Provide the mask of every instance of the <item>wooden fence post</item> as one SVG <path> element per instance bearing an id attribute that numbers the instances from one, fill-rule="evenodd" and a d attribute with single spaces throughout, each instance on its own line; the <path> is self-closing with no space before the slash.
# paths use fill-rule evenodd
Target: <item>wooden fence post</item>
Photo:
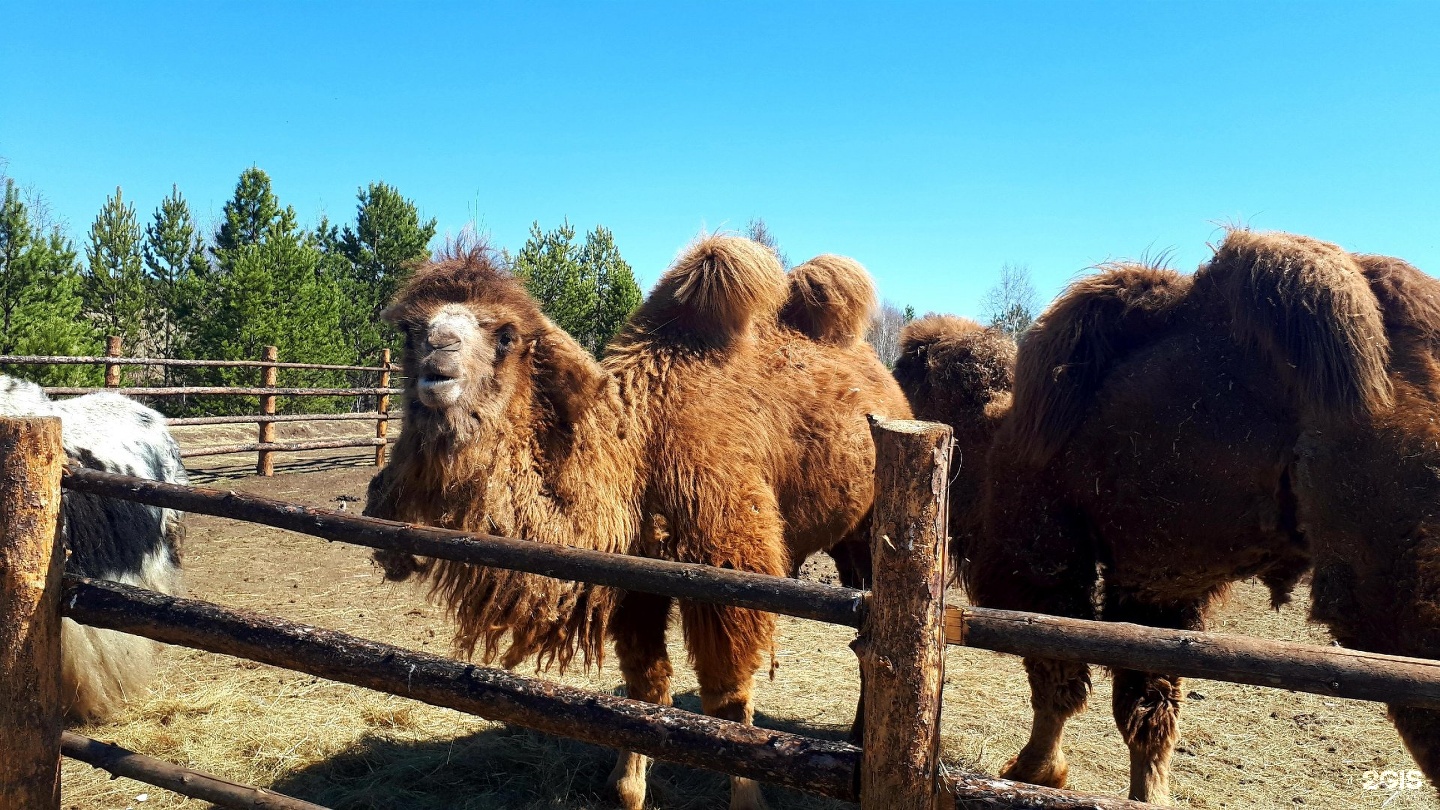
<path id="1" fill-rule="evenodd" d="M 121 367 L 117 364 L 107 363 L 104 367 L 104 388 L 120 388 L 120 379 Z M 107 340 L 106 357 L 122 357 L 122 338 L 118 336 L 108 336 Z"/>
<path id="2" fill-rule="evenodd" d="M 60 628 L 61 575 L 65 557 L 58 533 L 61 471 L 64 459 L 59 419 L 53 418 L 0 419 L 0 741 L 0 807 L 57 810 L 60 805 L 60 743 L 62 727 Z"/>
<path id="3" fill-rule="evenodd" d="M 258 450 L 257 475 L 269 477 L 274 475 L 273 450 L 263 449 Z M 275 424 L 272 420 L 259 422 L 258 442 L 262 444 L 275 442 Z M 277 387 L 277 368 L 271 364 L 261 368 L 261 386 L 271 388 Z M 276 395 L 266 394 L 260 397 L 261 415 L 274 415 L 276 411 Z M 278 348 L 272 345 L 264 347 L 261 360 L 267 362 L 276 362 L 278 358 Z"/>
<path id="4" fill-rule="evenodd" d="M 387 438 L 388 426 L 389 394 L 383 392 L 378 395 L 376 410 L 380 415 L 376 424 L 376 438 L 383 440 Z M 380 373 L 378 387 L 387 389 L 390 385 L 390 375 L 391 352 L 390 348 L 384 348 L 381 353 L 380 365 L 382 369 Z M 375 466 L 380 467 L 384 466 L 387 452 L 387 444 L 381 443 L 375 447 Z"/>
<path id="5" fill-rule="evenodd" d="M 871 430 L 876 449 L 876 471 L 872 534 L 872 589 L 865 621 L 855 645 L 862 674 L 864 735 L 860 779 L 861 810 L 888 808 L 930 810 L 938 806 L 939 725 L 944 671 L 944 605 L 948 470 L 953 441 L 951 428 L 940 424 L 903 420 L 872 420 Z"/>

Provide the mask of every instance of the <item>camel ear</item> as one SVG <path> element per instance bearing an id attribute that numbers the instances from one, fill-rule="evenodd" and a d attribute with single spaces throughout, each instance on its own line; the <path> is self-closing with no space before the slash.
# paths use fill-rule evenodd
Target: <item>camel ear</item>
<path id="1" fill-rule="evenodd" d="M 610 381 L 610 375 L 594 360 L 592 356 L 560 330 L 556 328 L 533 341 L 533 380 L 537 400 L 553 413 L 557 426 L 568 429 L 574 426 L 603 394 Z"/>

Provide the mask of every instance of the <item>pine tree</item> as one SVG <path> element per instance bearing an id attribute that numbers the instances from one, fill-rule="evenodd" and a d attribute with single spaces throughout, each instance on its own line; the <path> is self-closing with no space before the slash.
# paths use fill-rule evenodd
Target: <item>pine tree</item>
<path id="1" fill-rule="evenodd" d="M 85 306 L 90 316 L 105 334 L 121 336 L 126 353 L 135 351 L 143 334 L 146 294 L 141 254 L 140 233 L 133 206 L 124 202 L 121 189 L 117 187 L 115 195 L 107 200 L 91 227 L 86 252 L 88 262 L 84 288 Z"/>
<path id="2" fill-rule="evenodd" d="M 142 251 L 147 273 L 147 313 L 156 353 L 162 357 L 181 357 L 184 353 L 185 326 L 198 305 L 198 286 L 209 269 L 204 250 L 204 243 L 196 227 L 188 205 L 176 186 L 172 186 L 172 192 L 153 213 L 153 220 L 146 228 Z M 173 382 L 171 367 L 166 367 L 166 382 Z"/>
<path id="3" fill-rule="evenodd" d="M 255 360 L 266 345 L 276 345 L 283 360 L 339 364 L 351 359 L 341 329 L 343 293 L 321 247 L 334 230 L 322 222 L 327 234 L 308 233 L 297 226 L 294 208 L 280 206 L 265 172 L 253 167 L 242 174 L 234 196 L 224 207 L 225 216 L 212 249 L 216 266 L 204 274 L 197 289 L 205 304 L 203 317 L 195 322 L 189 346 L 196 357 Z M 342 384 L 346 378 L 335 372 L 285 371 L 285 379 L 297 386 L 328 386 Z M 216 369 L 203 374 L 212 381 L 228 384 L 254 383 L 253 370 Z M 310 399 L 281 402 L 281 408 L 323 410 L 348 404 Z M 253 401 L 206 402 L 199 404 L 208 410 L 254 409 Z"/>
<path id="4" fill-rule="evenodd" d="M 545 313 L 559 326 L 584 344 L 588 331 L 587 326 L 596 310 L 595 287 L 586 278 L 586 272 L 580 261 L 579 248 L 575 243 L 575 228 L 567 221 L 553 231 L 542 231 L 537 221 L 532 224 L 529 238 L 520 251 L 511 258 L 512 268 Z"/>
<path id="5" fill-rule="evenodd" d="M 76 251 L 57 226 L 46 230 L 42 224 L 34 222 L 12 179 L 6 179 L 0 202 L 0 354 L 81 355 L 98 353 L 99 343 L 88 321 L 83 316 L 82 283 Z M 85 385 L 98 382 L 98 370 L 82 366 L 4 367 L 4 373 L 14 374 L 45 384 Z"/>
<path id="6" fill-rule="evenodd" d="M 518 253 L 508 257 L 513 270 L 524 282 L 527 290 L 551 319 L 591 352 L 598 354 L 643 299 L 631 268 L 622 258 L 609 230 L 600 225 L 587 234 L 583 245 L 575 245 L 575 229 L 567 220 L 560 227 L 546 233 L 537 223 L 532 223 L 529 239 Z"/>
<path id="7" fill-rule="evenodd" d="M 629 316 L 644 299 L 634 276 L 632 268 L 621 256 L 611 231 L 603 226 L 598 226 L 587 235 L 585 243 L 580 252 L 580 263 L 586 270 L 585 277 L 594 279 L 596 289 L 594 314 L 588 327 L 588 339 L 591 351 L 599 355 L 610 340 L 628 320 Z"/>
<path id="8" fill-rule="evenodd" d="M 325 225 L 320 228 L 322 251 L 339 253 L 345 260 L 347 296 L 343 329 L 352 339 L 355 362 L 362 364 L 372 363 L 380 349 L 394 342 L 391 330 L 382 328 L 378 316 L 417 265 L 429 256 L 428 246 L 436 231 L 436 219 L 422 223 L 416 205 L 390 186 L 380 181 L 359 191 L 355 228 L 346 226 L 336 239 L 325 235 Z"/>

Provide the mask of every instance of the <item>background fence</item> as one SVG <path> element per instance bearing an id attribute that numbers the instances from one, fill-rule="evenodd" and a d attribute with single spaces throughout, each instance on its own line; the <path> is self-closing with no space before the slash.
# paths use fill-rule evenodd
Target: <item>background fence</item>
<path id="1" fill-rule="evenodd" d="M 239 494 L 64 467 L 56 419 L 0 419 L 0 642 L 0 735 L 12 755 L 0 759 L 0 806 L 58 808 L 61 752 L 122 775 L 233 807 L 314 808 L 308 803 L 221 780 L 60 731 L 59 618 L 256 661 L 382 691 L 557 735 L 853 801 L 865 808 L 1032 808 L 1120 810 L 1146 807 L 1135 802 L 1043 788 L 941 768 L 938 754 L 945 643 L 953 644 L 1397 703 L 1440 707 L 1440 662 L 1270 641 L 984 609 L 947 610 L 943 603 L 950 429 L 920 422 L 888 422 L 872 426 L 877 451 L 876 500 L 871 539 L 875 583 L 870 591 L 379 520 Z M 745 607 L 857 628 L 865 725 L 863 747 L 769 730 L 516 675 L 204 602 L 60 574 L 63 558 L 55 527 L 62 488 L 252 522 L 333 540 L 710 603 Z"/>
<path id="2" fill-rule="evenodd" d="M 120 337 L 111 336 L 107 341 L 107 353 L 104 357 L 0 355 L 0 365 L 98 365 L 104 368 L 103 388 L 50 386 L 43 389 L 51 396 L 81 395 L 106 390 L 142 399 L 199 396 L 254 397 L 258 402 L 257 413 L 194 417 L 167 417 L 167 426 L 258 424 L 257 441 L 189 448 L 182 451 L 182 458 L 249 453 L 257 453 L 257 475 L 273 476 L 275 452 L 294 452 L 374 446 L 375 465 L 383 466 L 389 441 L 390 397 L 402 391 L 391 387 L 392 373 L 400 369 L 391 363 L 391 350 L 383 349 L 375 366 L 280 362 L 276 346 L 266 346 L 257 360 L 219 360 L 122 357 Z M 256 369 L 256 386 L 191 386 L 127 387 L 122 384 L 122 369 L 129 367 Z M 276 423 L 305 423 L 322 421 L 374 422 L 375 438 L 347 438 L 276 442 Z M 371 387 L 279 387 L 281 370 L 295 370 L 374 373 L 378 385 Z M 354 412 L 322 414 L 278 414 L 279 397 L 356 397 Z M 373 410 L 363 410 L 370 400 L 374 402 Z"/>

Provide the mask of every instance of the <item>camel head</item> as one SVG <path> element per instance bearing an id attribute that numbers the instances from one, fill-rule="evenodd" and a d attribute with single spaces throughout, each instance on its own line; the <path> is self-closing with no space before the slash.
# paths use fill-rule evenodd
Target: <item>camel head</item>
<path id="1" fill-rule="evenodd" d="M 556 422 L 571 415 L 603 385 L 606 375 L 584 350 L 544 316 L 518 279 L 502 268 L 492 251 L 483 246 L 452 247 L 440 258 L 419 269 L 382 315 L 405 336 L 403 359 L 410 416 L 456 435 L 470 435 L 515 414 L 515 407 L 536 407 Z"/>

